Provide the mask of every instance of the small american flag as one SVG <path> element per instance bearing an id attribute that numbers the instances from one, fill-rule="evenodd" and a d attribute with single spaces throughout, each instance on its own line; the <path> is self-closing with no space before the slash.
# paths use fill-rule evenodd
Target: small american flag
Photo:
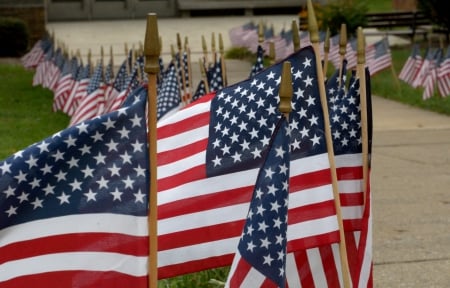
<path id="1" fill-rule="evenodd" d="M 392 65 L 392 58 L 389 46 L 388 38 L 384 36 L 384 38 L 370 45 L 366 49 L 366 62 L 370 72 L 371 77 L 372 76 L 381 71 L 388 68 Z"/>
<path id="2" fill-rule="evenodd" d="M 179 84 L 177 77 L 177 72 L 175 66 L 173 62 L 171 62 L 168 67 L 162 80 L 161 84 L 158 88 L 157 103 L 157 120 L 161 119 L 165 115 L 172 110 L 176 108 L 180 105 L 181 99 Z"/>
<path id="3" fill-rule="evenodd" d="M 256 60 L 251 69 L 250 76 L 251 77 L 255 76 L 258 73 L 264 69 L 263 61 L 264 57 L 264 51 L 262 46 L 260 45 L 258 45 L 256 56 Z"/>
<path id="4" fill-rule="evenodd" d="M 439 64 L 438 73 L 438 81 L 437 79 L 438 88 L 439 92 L 442 97 L 445 97 L 450 95 L 450 45 L 447 49 L 446 53 Z"/>
<path id="5" fill-rule="evenodd" d="M 227 282 L 226 287 L 247 287 L 251 288 L 258 287 L 286 287 L 286 254 L 288 218 L 289 178 L 290 156 L 289 152 L 290 146 L 288 120 L 283 116 L 279 121 L 270 142 L 268 151 L 263 165 L 260 169 L 257 178 L 244 227 L 230 271 Z"/>

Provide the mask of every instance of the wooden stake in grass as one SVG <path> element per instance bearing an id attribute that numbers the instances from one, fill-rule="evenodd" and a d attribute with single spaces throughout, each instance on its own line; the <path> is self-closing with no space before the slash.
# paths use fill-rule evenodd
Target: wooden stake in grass
<path id="1" fill-rule="evenodd" d="M 147 22 L 144 47 L 145 61 L 145 71 L 148 75 L 148 134 L 150 182 L 149 193 L 149 215 L 148 219 L 149 233 L 149 288 L 153 288 L 157 287 L 158 274 L 157 265 L 157 254 L 158 250 L 157 241 L 157 180 L 157 168 L 156 147 L 157 139 L 156 135 L 157 111 L 157 76 L 159 72 L 159 45 L 157 21 L 157 15 L 150 12 L 147 16 Z"/>
<path id="2" fill-rule="evenodd" d="M 293 95 L 293 89 L 291 69 L 291 63 L 288 61 L 283 62 L 279 91 L 280 100 L 279 107 L 280 112 L 284 114 L 285 118 L 289 121 L 289 114 L 292 110 L 291 100 Z"/>
<path id="3" fill-rule="evenodd" d="M 222 75 L 223 81 L 223 85 L 225 88 L 228 84 L 227 83 L 227 73 L 225 61 L 225 54 L 223 41 L 221 32 L 220 34 L 219 32 L 219 48 L 221 63 Z"/>
<path id="4" fill-rule="evenodd" d="M 310 34 L 310 39 L 315 53 L 316 61 L 316 65 L 321 104 L 323 112 L 326 143 L 327 148 L 331 174 L 333 192 L 336 211 L 339 229 L 340 238 L 339 247 L 343 283 L 345 288 L 350 288 L 351 286 L 349 269 L 347 255 L 344 229 L 343 224 L 342 213 L 339 195 L 337 174 L 331 132 L 327 101 L 322 68 L 320 57 L 319 37 L 317 21 L 316 20 L 313 6 L 311 0 L 307 0 L 308 18 L 308 27 Z"/>
<path id="5" fill-rule="evenodd" d="M 330 32 L 329 27 L 326 32 L 326 34 L 324 44 L 324 53 L 323 72 L 325 78 L 327 74 L 328 65 L 328 61 L 330 46 Z"/>
<path id="6" fill-rule="evenodd" d="M 301 47 L 299 34 L 299 30 L 297 24 L 298 23 L 294 20 L 293 20 L 291 25 L 292 31 L 293 42 L 294 48 L 294 52 L 299 51 Z"/>
<path id="7" fill-rule="evenodd" d="M 340 63 L 339 66 L 339 76 L 338 81 L 339 85 L 338 88 L 340 89 L 343 84 L 342 81 L 343 65 L 346 53 L 347 41 L 347 31 L 346 24 L 342 22 L 341 26 L 339 44 Z"/>

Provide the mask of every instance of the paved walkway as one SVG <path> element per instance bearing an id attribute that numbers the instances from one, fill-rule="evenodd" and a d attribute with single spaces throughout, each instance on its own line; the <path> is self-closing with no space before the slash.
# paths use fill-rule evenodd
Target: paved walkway
<path id="1" fill-rule="evenodd" d="M 450 287 L 450 117 L 417 109 L 375 96 L 373 102 L 374 136 L 372 166 L 373 215 L 374 287 Z M 111 44 L 117 56 L 122 62 L 125 41 L 130 47 L 144 41 L 146 20 L 127 21 L 65 22 L 47 24 L 49 29 L 72 50 L 80 49 L 84 56 L 88 49 L 99 54 L 101 44 L 108 50 Z M 201 35 L 205 36 L 209 43 L 212 32 L 223 35 L 225 48 L 229 48 L 228 29 L 252 20 L 263 20 L 273 24 L 277 33 L 285 24 L 287 28 L 296 16 L 261 16 L 259 17 L 232 17 L 160 19 L 158 23 L 159 32 L 162 37 L 164 51 L 170 51 L 170 44 L 176 44 L 176 33 L 188 37 L 193 53 L 201 53 Z M 239 61 L 227 61 L 229 82 L 234 83 L 249 75 L 250 64 Z"/>

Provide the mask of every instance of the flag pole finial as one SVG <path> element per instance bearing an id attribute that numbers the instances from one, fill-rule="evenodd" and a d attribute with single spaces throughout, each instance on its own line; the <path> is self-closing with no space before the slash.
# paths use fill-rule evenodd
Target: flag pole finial
<path id="1" fill-rule="evenodd" d="M 156 14 L 150 12 L 147 17 L 147 27 L 145 37 L 145 45 L 144 49 L 145 53 L 145 72 L 150 73 L 157 74 L 159 71 L 159 53 L 160 49 L 159 44 L 159 37 L 157 23 Z"/>
<path id="2" fill-rule="evenodd" d="M 357 63 L 360 64 L 364 64 L 365 62 L 365 41 L 363 32 L 362 27 L 358 27 L 357 32 Z"/>
<path id="3" fill-rule="evenodd" d="M 293 88 L 291 70 L 291 63 L 288 61 L 284 61 L 286 62 L 283 62 L 281 78 L 279 92 L 280 99 L 279 108 L 280 112 L 284 114 L 287 119 L 289 114 L 292 110 L 291 100 L 292 98 L 293 92 Z"/>
<path id="4" fill-rule="evenodd" d="M 344 23 L 342 23 L 341 26 L 339 42 L 339 53 L 340 55 L 344 55 L 346 54 L 347 38 L 347 31 L 346 24 Z"/>
<path id="5" fill-rule="evenodd" d="M 293 39 L 292 38 L 294 48 L 294 52 L 299 50 L 300 48 L 300 42 L 299 31 L 298 26 L 296 20 L 293 20 L 291 24 L 292 31 L 292 35 Z"/>
<path id="6" fill-rule="evenodd" d="M 308 21 L 308 28 L 310 35 L 310 39 L 311 43 L 318 43 L 319 41 L 319 31 L 317 22 L 316 17 L 314 12 L 314 8 L 311 0 L 307 1 Z"/>
<path id="7" fill-rule="evenodd" d="M 262 21 L 260 21 L 258 27 L 258 43 L 260 44 L 264 42 L 264 29 Z"/>

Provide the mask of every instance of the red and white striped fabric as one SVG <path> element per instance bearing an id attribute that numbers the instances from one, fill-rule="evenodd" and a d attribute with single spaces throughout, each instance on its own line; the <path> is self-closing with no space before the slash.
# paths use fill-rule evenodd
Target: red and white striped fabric
<path id="1" fill-rule="evenodd" d="M 85 97 L 87 86 L 89 85 L 90 79 L 88 78 L 84 78 L 79 81 L 75 82 L 75 83 L 70 94 L 69 95 L 67 100 L 63 108 L 63 112 L 72 117 L 76 110 L 79 105 L 79 102 Z"/>
<path id="2" fill-rule="evenodd" d="M 450 95 L 450 48 L 448 48 L 444 59 L 440 64 L 438 69 L 437 84 L 439 92 L 442 97 L 445 97 Z"/>
<path id="3" fill-rule="evenodd" d="M 77 108 L 71 118 L 70 122 L 70 126 L 72 126 L 83 121 L 94 118 L 96 116 L 100 115 L 100 111 L 103 111 L 104 102 L 105 84 L 102 84 L 93 92 L 81 99 L 79 103 Z"/>
<path id="4" fill-rule="evenodd" d="M 63 110 L 65 104 L 71 92 L 75 82 L 71 73 L 70 73 L 61 77 L 57 83 L 56 88 L 54 95 L 53 107 L 53 111 Z"/>

